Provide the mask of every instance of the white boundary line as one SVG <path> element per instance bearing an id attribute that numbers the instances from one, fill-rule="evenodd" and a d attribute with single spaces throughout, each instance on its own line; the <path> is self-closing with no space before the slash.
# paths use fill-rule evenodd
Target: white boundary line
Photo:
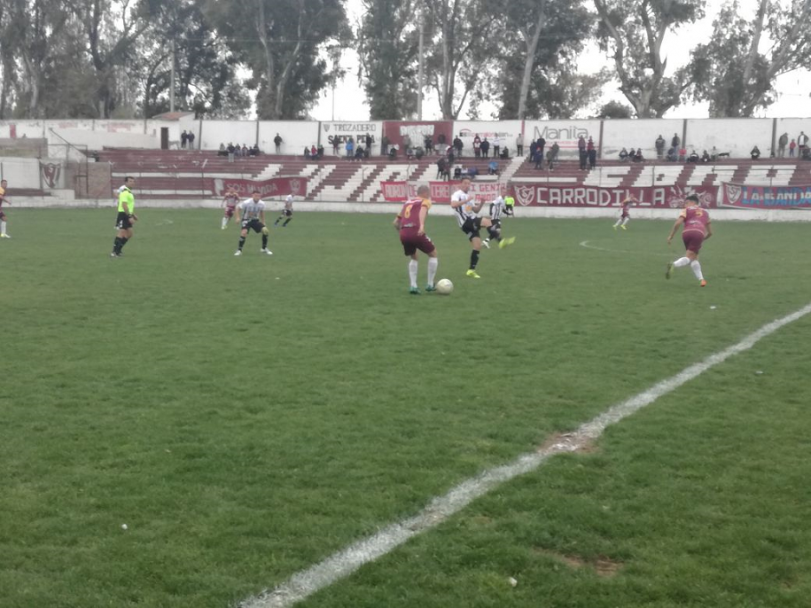
<path id="1" fill-rule="evenodd" d="M 579 243 L 580 246 L 589 249 L 606 252 L 617 253 L 621 253 L 637 255 L 643 255 L 647 256 L 652 254 L 649 252 L 637 252 L 628 250 L 603 248 L 598 246 L 590 245 L 588 240 L 585 240 Z M 658 252 L 654 252 L 653 254 L 661 257 L 671 257 L 671 254 L 666 254 Z"/>
<path id="2" fill-rule="evenodd" d="M 417 515 L 390 525 L 371 536 L 354 543 L 305 570 L 296 573 L 273 590 L 239 603 L 240 608 L 287 608 L 353 573 L 363 565 L 385 555 L 415 536 L 438 525 L 499 485 L 538 468 L 553 455 L 575 451 L 600 437 L 607 427 L 620 421 L 678 388 L 731 357 L 753 347 L 756 343 L 787 325 L 811 313 L 811 303 L 797 311 L 763 326 L 737 343 L 690 366 L 625 401 L 617 404 L 584 424 L 560 442 L 536 452 L 521 455 L 511 463 L 490 469 L 461 483 L 442 496 L 436 497 Z"/>

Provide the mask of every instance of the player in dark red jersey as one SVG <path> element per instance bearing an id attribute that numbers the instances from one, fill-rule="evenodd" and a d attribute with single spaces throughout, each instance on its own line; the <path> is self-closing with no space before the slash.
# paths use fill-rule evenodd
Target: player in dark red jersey
<path id="1" fill-rule="evenodd" d="M 7 185 L 7 180 L 0 181 L 0 238 L 11 238 L 6 231 L 6 216 L 2 208 L 4 204 L 11 204 L 5 196 Z"/>
<path id="2" fill-rule="evenodd" d="M 414 295 L 420 295 L 417 285 L 418 271 L 418 250 L 429 256 L 428 265 L 428 282 L 426 288 L 427 293 L 435 291 L 435 278 L 438 265 L 437 251 L 432 241 L 425 233 L 425 220 L 432 204 L 430 198 L 430 188 L 426 185 L 421 185 L 417 191 L 417 197 L 409 199 L 404 205 L 401 211 L 394 220 L 394 226 L 398 231 L 405 255 L 410 257 L 408 267 L 410 283 L 410 293 Z"/>
<path id="3" fill-rule="evenodd" d="M 628 195 L 621 203 L 622 207 L 622 211 L 621 216 L 613 226 L 615 231 L 620 226 L 623 230 L 627 230 L 626 225 L 630 219 L 630 208 L 632 203 L 638 203 L 638 199 L 632 195 Z"/>
<path id="4" fill-rule="evenodd" d="M 239 196 L 233 188 L 229 188 L 224 197 L 222 204 L 225 208 L 221 226 L 222 230 L 226 229 L 229 222 L 234 215 L 236 207 L 239 203 Z"/>
<path id="5" fill-rule="evenodd" d="M 666 278 L 670 278 L 674 268 L 690 265 L 695 276 L 699 281 L 701 287 L 705 287 L 707 283 L 703 276 L 701 266 L 698 258 L 703 242 L 712 236 L 712 226 L 708 212 L 699 206 L 698 197 L 690 194 L 686 199 L 685 206 L 673 227 L 667 240 L 669 246 L 679 226 L 683 224 L 682 237 L 686 251 L 684 256 L 667 265 Z"/>

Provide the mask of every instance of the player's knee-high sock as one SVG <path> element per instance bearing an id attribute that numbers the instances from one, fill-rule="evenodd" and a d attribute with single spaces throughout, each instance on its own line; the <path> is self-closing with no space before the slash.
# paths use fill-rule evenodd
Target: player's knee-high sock
<path id="1" fill-rule="evenodd" d="M 674 267 L 681 267 L 686 266 L 690 264 L 690 259 L 685 256 L 676 260 L 673 264 Z"/>
<path id="2" fill-rule="evenodd" d="M 241 236 L 239 240 L 238 249 L 240 251 L 242 251 L 246 240 L 246 238 L 245 236 Z"/>
<path id="3" fill-rule="evenodd" d="M 409 261 L 408 268 L 410 283 L 410 288 L 417 288 L 418 266 L 418 261 L 413 259 Z"/>
<path id="4" fill-rule="evenodd" d="M 268 235 L 263 234 L 262 237 L 262 248 L 265 249 L 267 248 L 268 240 Z"/>
<path id="5" fill-rule="evenodd" d="M 116 254 L 120 253 L 121 239 L 120 237 L 115 237 L 114 242 L 113 253 L 117 253 Z"/>
<path id="6" fill-rule="evenodd" d="M 615 228 L 621 225 L 623 221 L 623 218 L 619 218 L 621 219 L 618 219 L 614 225 L 613 225 Z"/>
<path id="7" fill-rule="evenodd" d="M 222 228 L 225 228 L 228 222 L 228 218 L 227 217 L 223 217 L 222 220 Z"/>
<path id="8" fill-rule="evenodd" d="M 0 221 L 0 234 L 6 234 L 6 221 Z"/>
<path id="9" fill-rule="evenodd" d="M 122 237 L 120 240 L 119 252 L 123 249 L 124 245 L 128 242 L 129 239 L 125 237 Z"/>
<path id="10" fill-rule="evenodd" d="M 622 220 L 622 224 L 623 226 L 627 224 L 629 220 L 629 218 L 627 217 Z"/>
<path id="11" fill-rule="evenodd" d="M 274 226 L 278 224 L 281 220 L 283 216 L 279 216 L 275 222 L 274 221 Z"/>
<path id="12" fill-rule="evenodd" d="M 487 228 L 489 234 L 491 238 L 499 242 L 501 241 L 501 233 L 500 229 L 499 229 L 494 226 L 491 226 Z"/>
<path id="13" fill-rule="evenodd" d="M 288 218 L 283 224 L 282 227 L 286 227 L 292 220 L 292 218 Z"/>
<path id="14" fill-rule="evenodd" d="M 701 268 L 700 262 L 697 260 L 693 260 L 690 264 L 692 270 L 696 278 L 700 281 L 704 280 Z"/>
<path id="15" fill-rule="evenodd" d="M 476 267 L 478 263 L 479 259 L 480 252 L 479 251 L 475 249 L 471 251 L 470 268 L 471 270 L 475 270 Z"/>
<path id="16" fill-rule="evenodd" d="M 435 284 L 435 278 L 438 266 L 438 258 L 433 257 L 428 259 L 428 284 L 432 286 Z"/>

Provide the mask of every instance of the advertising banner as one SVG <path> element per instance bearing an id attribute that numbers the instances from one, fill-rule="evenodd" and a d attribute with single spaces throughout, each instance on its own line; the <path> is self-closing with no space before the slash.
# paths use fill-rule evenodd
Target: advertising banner
<path id="1" fill-rule="evenodd" d="M 382 122 L 367 121 L 351 122 L 333 122 L 320 122 L 321 135 L 320 142 L 326 148 L 332 148 L 336 140 L 341 144 L 345 143 L 350 136 L 356 142 L 364 142 L 367 134 L 371 136 L 374 147 L 378 145 L 382 136 Z"/>
<path id="2" fill-rule="evenodd" d="M 554 143 L 558 143 L 560 149 L 559 154 L 561 158 L 578 156 L 578 143 L 581 136 L 587 141 L 591 137 L 596 148 L 600 148 L 600 120 L 574 120 L 525 121 L 525 148 L 528 149 L 531 141 L 541 138 L 545 139 L 545 151 L 549 150 Z"/>
<path id="3" fill-rule="evenodd" d="M 717 206 L 717 188 L 711 187 L 682 188 L 677 186 L 669 187 L 609 188 L 587 186 L 568 186 L 537 184 L 522 184 L 513 186 L 514 195 L 517 203 L 523 206 L 607 207 L 618 207 L 627 196 L 634 196 L 638 199 L 640 207 L 666 208 L 679 208 L 683 206 L 686 196 L 697 193 L 701 207 L 713 208 Z"/>
<path id="4" fill-rule="evenodd" d="M 213 180 L 213 195 L 222 197 L 228 189 L 233 188 L 242 198 L 248 198 L 254 190 L 258 190 L 263 197 L 276 197 L 291 194 L 302 197 L 306 196 L 308 183 L 306 178 L 296 177 L 281 177 L 261 181 L 242 179 L 217 178 Z"/>
<path id="5" fill-rule="evenodd" d="M 404 202 L 407 198 L 416 196 L 416 185 L 400 181 L 395 182 L 381 182 L 381 189 L 385 202 Z M 503 189 L 504 185 L 498 182 L 474 182 L 471 185 L 469 192 L 476 200 L 491 201 L 496 198 Z M 459 186 L 461 182 L 457 181 L 435 181 L 429 183 L 431 191 L 431 200 L 435 203 L 449 203 L 452 194 Z"/>
<path id="6" fill-rule="evenodd" d="M 740 208 L 767 209 L 811 209 L 811 185 L 807 186 L 750 186 L 728 183 L 723 183 L 722 188 L 722 205 Z"/>

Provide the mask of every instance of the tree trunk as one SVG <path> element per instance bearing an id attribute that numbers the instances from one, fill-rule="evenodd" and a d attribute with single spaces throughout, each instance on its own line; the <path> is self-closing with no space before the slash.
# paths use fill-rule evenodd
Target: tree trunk
<path id="1" fill-rule="evenodd" d="M 526 113 L 526 109 L 528 94 L 531 82 L 531 78 L 535 63 L 535 55 L 540 38 L 540 34 L 545 16 L 545 6 L 546 0 L 541 0 L 538 7 L 539 13 L 534 32 L 531 38 L 527 43 L 527 55 L 525 61 L 524 71 L 520 90 L 518 112 L 518 120 L 524 120 Z"/>

